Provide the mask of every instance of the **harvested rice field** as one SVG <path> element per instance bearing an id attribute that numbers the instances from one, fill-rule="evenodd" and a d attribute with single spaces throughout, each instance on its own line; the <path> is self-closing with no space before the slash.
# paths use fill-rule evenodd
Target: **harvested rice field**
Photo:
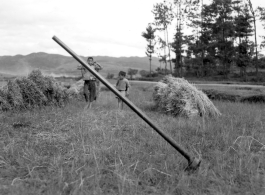
<path id="1" fill-rule="evenodd" d="M 187 161 L 151 128 L 127 107 L 121 112 L 117 112 L 117 100 L 114 95 L 103 87 L 99 98 L 90 110 L 84 110 L 85 103 L 83 98 L 79 99 L 72 99 L 63 106 L 48 105 L 40 108 L 33 108 L 20 111 L 13 110 L 0 113 L 0 194 L 114 194 L 232 194 L 265 194 L 265 155 L 264 151 L 265 137 L 265 105 L 261 103 L 237 102 L 213 100 L 214 106 L 220 111 L 221 115 L 215 118 L 195 116 L 189 118 L 180 116 L 176 117 L 166 113 L 158 109 L 153 99 L 154 85 L 133 83 L 129 99 L 149 116 L 166 133 L 193 155 L 202 159 L 201 165 L 198 171 L 190 174 L 184 171 Z"/>

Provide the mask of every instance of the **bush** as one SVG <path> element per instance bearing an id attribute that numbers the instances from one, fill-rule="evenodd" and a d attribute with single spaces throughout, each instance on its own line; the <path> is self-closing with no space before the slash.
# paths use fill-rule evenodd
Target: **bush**
<path id="1" fill-rule="evenodd" d="M 169 113 L 175 116 L 184 116 L 188 117 L 199 114 L 201 116 L 211 116 L 215 117 L 221 115 L 219 111 L 204 93 L 184 79 L 180 78 L 175 78 L 171 76 L 166 76 L 155 86 L 153 94 L 153 98 L 158 108 L 167 113 Z"/>

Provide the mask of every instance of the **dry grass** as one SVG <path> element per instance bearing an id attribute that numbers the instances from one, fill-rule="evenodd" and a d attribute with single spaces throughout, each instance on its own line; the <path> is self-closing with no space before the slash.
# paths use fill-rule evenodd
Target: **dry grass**
<path id="1" fill-rule="evenodd" d="M 202 164 L 198 172 L 192 175 L 188 175 L 183 171 L 188 162 L 137 116 L 126 108 L 123 113 L 117 113 L 117 103 L 114 95 L 107 91 L 102 92 L 99 100 L 90 111 L 83 111 L 85 101 L 73 102 L 61 108 L 52 106 L 21 112 L 8 112 L 0 117 L 0 194 L 139 194 L 264 194 L 265 156 L 262 149 L 265 142 L 264 130 L 265 116 L 265 106 L 261 104 L 253 104 L 214 102 L 216 106 L 223 114 L 217 119 L 207 119 L 203 122 L 200 118 L 187 119 L 163 114 L 155 111 L 152 101 L 152 91 L 144 91 L 133 86 L 130 96 L 131 100 L 142 109 L 167 133 L 191 153 L 202 157 Z"/>

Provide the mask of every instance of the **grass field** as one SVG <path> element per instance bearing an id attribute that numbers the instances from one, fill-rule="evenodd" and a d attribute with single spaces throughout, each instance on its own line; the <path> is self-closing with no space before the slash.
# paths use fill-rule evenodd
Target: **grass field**
<path id="1" fill-rule="evenodd" d="M 202 158 L 202 163 L 198 172 L 190 175 L 184 172 L 187 161 L 134 113 L 126 107 L 122 113 L 117 112 L 117 100 L 111 92 L 103 90 L 98 101 L 90 111 L 83 110 L 85 104 L 83 100 L 71 102 L 64 107 L 48 107 L 21 112 L 0 113 L 0 194 L 119 194 L 249 194 L 265 194 L 265 154 L 263 149 L 265 124 L 265 104 L 258 104 L 236 103 L 216 101 L 214 103 L 223 115 L 217 119 L 207 119 L 195 118 L 189 119 L 172 117 L 159 112 L 152 103 L 152 85 L 146 85 L 132 84 L 130 99 L 139 107 L 168 134 L 192 154 Z"/>

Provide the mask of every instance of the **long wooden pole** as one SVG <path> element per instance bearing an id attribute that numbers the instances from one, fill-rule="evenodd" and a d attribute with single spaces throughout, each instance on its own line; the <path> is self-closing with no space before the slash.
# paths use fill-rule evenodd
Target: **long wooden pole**
<path id="1" fill-rule="evenodd" d="M 194 157 L 193 157 L 180 146 L 170 137 L 161 130 L 160 129 L 153 121 L 138 108 L 128 99 L 125 97 L 121 96 L 120 92 L 114 87 L 103 77 L 89 66 L 88 66 L 86 62 L 67 46 L 58 38 L 55 35 L 52 39 L 56 42 L 63 48 L 71 55 L 82 65 L 89 71 L 100 81 L 107 87 L 116 95 L 129 107 L 140 117 L 148 124 L 162 137 L 172 146 L 181 154 L 188 160 L 188 164 L 189 164 L 186 170 L 195 170 L 200 166 L 201 160 Z"/>

